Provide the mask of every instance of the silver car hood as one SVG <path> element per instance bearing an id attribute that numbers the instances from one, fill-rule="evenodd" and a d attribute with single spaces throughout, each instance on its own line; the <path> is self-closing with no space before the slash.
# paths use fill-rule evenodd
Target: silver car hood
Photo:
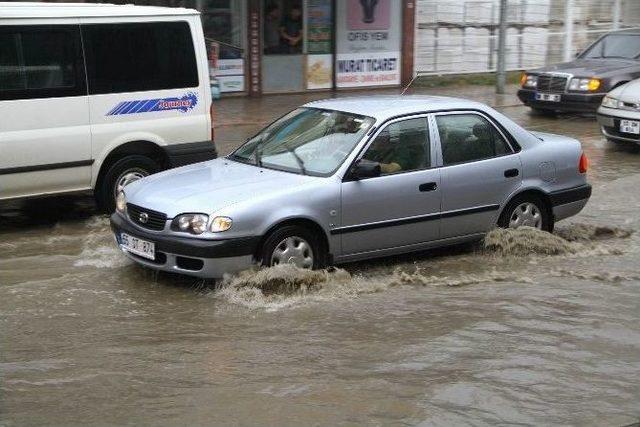
<path id="1" fill-rule="evenodd" d="M 612 90 L 609 95 L 618 99 L 624 102 L 637 104 L 640 103 L 640 79 L 636 79 Z"/>
<path id="2" fill-rule="evenodd" d="M 318 178 L 285 172 L 267 169 L 232 161 L 224 158 L 214 160 L 165 171 L 132 183 L 125 187 L 127 202 L 149 209 L 165 213 L 170 219 L 182 213 L 204 213 L 211 214 L 227 206 L 255 197 L 262 196 L 266 193 L 278 193 L 292 187 L 307 184 Z"/>

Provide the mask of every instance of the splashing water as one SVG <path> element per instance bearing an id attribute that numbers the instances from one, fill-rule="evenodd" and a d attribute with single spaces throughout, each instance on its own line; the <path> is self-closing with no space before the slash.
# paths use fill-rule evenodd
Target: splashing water
<path id="1" fill-rule="evenodd" d="M 504 262 L 504 256 L 530 260 L 525 265 L 529 268 L 537 264 L 536 256 L 582 257 L 596 254 L 615 255 L 622 253 L 621 249 L 610 245 L 630 236 L 633 231 L 609 227 L 574 224 L 554 234 L 528 227 L 513 229 L 497 229 L 488 233 L 484 239 L 484 251 L 439 259 L 425 258 L 414 263 L 399 265 L 387 272 L 379 271 L 373 274 L 353 274 L 338 268 L 316 271 L 307 270 L 284 264 L 269 268 L 248 270 L 225 278 L 213 295 L 233 304 L 253 309 L 265 309 L 270 311 L 311 302 L 335 299 L 353 298 L 363 294 L 369 294 L 400 286 L 415 286 L 424 287 L 441 286 L 456 287 L 491 282 L 534 283 L 533 279 L 518 269 L 513 262 Z M 455 267 L 470 262 L 473 269 L 460 269 Z M 500 255 L 500 261 L 496 259 L 495 254 Z M 603 279 L 620 280 L 615 277 Z"/>
<path id="2" fill-rule="evenodd" d="M 520 256 L 534 254 L 554 255 L 571 254 L 576 253 L 576 248 L 571 245 L 568 241 L 559 236 L 530 227 L 520 227 L 516 229 L 494 229 L 485 236 L 484 243 L 485 248 L 504 255 L 511 255 Z"/>
<path id="3" fill-rule="evenodd" d="M 216 293 L 215 297 L 224 299 L 232 303 L 249 308 L 264 308 L 268 310 L 274 310 L 311 301 L 329 300 L 346 297 L 354 297 L 361 294 L 378 292 L 390 287 L 391 283 L 383 278 L 376 279 L 353 276 L 344 269 L 336 268 L 312 271 L 298 268 L 292 265 L 283 264 L 268 268 L 244 271 L 235 276 L 230 276 L 224 279 Z"/>

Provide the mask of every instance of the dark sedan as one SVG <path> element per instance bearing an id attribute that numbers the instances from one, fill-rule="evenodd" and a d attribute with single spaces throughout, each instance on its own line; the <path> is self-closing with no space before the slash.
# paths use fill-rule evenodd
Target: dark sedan
<path id="1" fill-rule="evenodd" d="M 640 76 L 640 30 L 625 30 L 605 34 L 583 52 L 573 61 L 527 71 L 521 76 L 521 88 L 518 92 L 519 99 L 526 105 L 539 112 L 595 112 L 606 93 L 616 87 Z"/>

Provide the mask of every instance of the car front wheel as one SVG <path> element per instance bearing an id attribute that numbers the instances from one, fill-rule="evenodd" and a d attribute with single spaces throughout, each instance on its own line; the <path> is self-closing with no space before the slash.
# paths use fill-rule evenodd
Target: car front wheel
<path id="1" fill-rule="evenodd" d="M 515 198 L 508 203 L 503 212 L 497 224 L 503 228 L 517 228 L 521 226 L 526 226 L 536 228 L 544 231 L 553 232 L 553 219 L 546 202 L 540 197 L 533 195 L 523 195 Z"/>
<path id="2" fill-rule="evenodd" d="M 269 267 L 282 264 L 290 264 L 303 269 L 319 269 L 325 266 L 326 252 L 318 236 L 314 233 L 306 228 L 296 225 L 291 225 L 279 228 L 269 235 L 265 241 L 262 248 L 261 259 L 262 265 Z"/>

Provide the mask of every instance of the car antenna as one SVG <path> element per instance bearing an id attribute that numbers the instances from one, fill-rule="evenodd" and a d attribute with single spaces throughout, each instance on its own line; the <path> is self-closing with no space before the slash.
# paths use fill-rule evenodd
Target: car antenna
<path id="1" fill-rule="evenodd" d="M 405 94 L 405 93 L 418 76 L 417 72 L 416 74 L 411 80 L 405 87 L 401 93 L 401 96 Z"/>

